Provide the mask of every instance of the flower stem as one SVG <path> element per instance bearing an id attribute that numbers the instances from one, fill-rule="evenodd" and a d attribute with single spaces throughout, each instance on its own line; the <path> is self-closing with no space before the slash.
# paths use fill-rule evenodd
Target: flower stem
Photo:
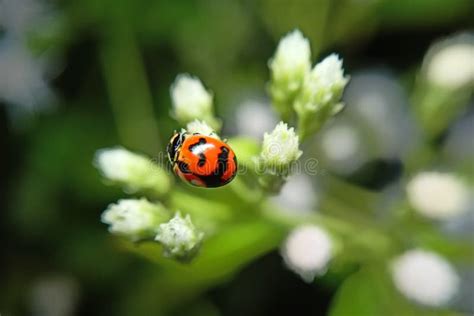
<path id="1" fill-rule="evenodd" d="M 120 30 L 114 29 L 109 31 L 106 35 L 107 39 L 102 47 L 100 54 L 103 72 L 107 86 L 112 108 L 115 118 L 118 130 L 119 137 L 125 146 L 150 154 L 156 155 L 161 147 L 160 145 L 159 132 L 155 120 L 151 95 L 149 90 L 144 68 L 135 39 L 131 31 L 126 25 L 121 25 Z"/>

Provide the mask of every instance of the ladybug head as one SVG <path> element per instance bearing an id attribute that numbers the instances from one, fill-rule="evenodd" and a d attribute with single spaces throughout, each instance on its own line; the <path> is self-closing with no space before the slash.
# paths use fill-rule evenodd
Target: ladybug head
<path id="1" fill-rule="evenodd" d="M 168 157 L 171 163 L 174 164 L 175 160 L 177 159 L 177 155 L 185 139 L 186 133 L 184 132 L 175 132 L 171 138 L 170 141 L 167 146 L 167 151 Z"/>

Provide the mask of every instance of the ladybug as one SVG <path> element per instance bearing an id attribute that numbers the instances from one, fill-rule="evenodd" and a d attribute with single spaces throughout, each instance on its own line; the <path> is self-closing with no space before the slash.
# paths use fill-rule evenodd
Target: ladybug
<path id="1" fill-rule="evenodd" d="M 187 132 L 177 132 L 171 138 L 167 148 L 168 157 L 172 165 L 174 172 L 183 180 L 195 186 L 212 188 L 222 186 L 230 182 L 235 176 L 237 172 L 237 160 L 234 152 L 229 145 L 217 138 L 197 133 L 191 134 Z"/>

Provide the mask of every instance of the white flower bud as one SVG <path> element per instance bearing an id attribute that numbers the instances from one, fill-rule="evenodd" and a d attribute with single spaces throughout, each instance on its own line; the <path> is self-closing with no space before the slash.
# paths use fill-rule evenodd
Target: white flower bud
<path id="1" fill-rule="evenodd" d="M 311 54 L 309 42 L 302 34 L 299 30 L 295 30 L 281 39 L 279 43 L 274 57 L 270 60 L 269 65 L 271 72 L 271 79 L 270 92 L 272 96 L 273 103 L 278 111 L 282 114 L 287 114 L 288 111 L 291 111 L 291 105 L 296 94 L 300 88 L 305 76 L 309 71 L 311 66 L 310 55 Z"/>
<path id="2" fill-rule="evenodd" d="M 331 54 L 315 66 L 305 80 L 302 91 L 297 101 L 296 106 L 297 110 L 302 111 L 302 110 L 315 111 L 322 109 L 326 106 L 329 105 L 335 106 L 340 100 L 343 90 L 349 79 L 343 75 L 342 60 L 335 54 Z"/>
<path id="3" fill-rule="evenodd" d="M 216 133 L 213 128 L 209 126 L 206 122 L 202 121 L 196 119 L 195 121 L 189 122 L 186 126 L 186 131 L 191 134 L 195 134 L 196 133 L 213 137 L 219 139 L 219 137 Z"/>
<path id="4" fill-rule="evenodd" d="M 414 177 L 407 185 L 407 190 L 408 198 L 412 206 L 421 214 L 427 217 L 435 219 L 446 219 L 458 215 L 467 209 L 470 197 L 469 190 L 462 181 L 452 174 L 435 172 L 422 172 Z"/>
<path id="5" fill-rule="evenodd" d="M 109 224 L 109 231 L 112 233 L 126 236 L 135 241 L 140 239 L 153 237 L 157 229 L 159 224 L 169 219 L 169 215 L 165 208 L 161 205 L 152 203 L 143 198 L 141 199 L 123 199 L 118 201 L 118 203 L 109 205 L 102 215 L 101 219 L 104 224 Z"/>
<path id="6" fill-rule="evenodd" d="M 453 268 L 445 259 L 434 253 L 422 250 L 416 249 L 408 251 L 394 260 L 392 264 L 392 276 L 394 283 L 398 290 L 408 298 L 421 304 L 431 306 L 438 307 L 444 305 L 449 302 L 458 291 L 460 281 L 458 276 Z"/>
<path id="7" fill-rule="evenodd" d="M 344 88 L 348 82 L 349 78 L 343 75 L 342 61 L 336 54 L 332 54 L 316 65 L 306 78 L 299 94 L 295 101 L 294 107 L 299 117 L 299 123 L 300 135 L 307 136 L 311 133 L 318 131 L 327 119 L 339 112 L 345 105 L 340 102 Z"/>
<path id="8" fill-rule="evenodd" d="M 119 148 L 103 149 L 96 152 L 94 163 L 101 172 L 104 177 L 109 180 L 124 185 L 127 191 L 132 193 L 141 190 L 150 190 L 159 194 L 167 192 L 170 186 L 170 180 L 163 169 L 156 165 L 151 160 L 144 156 L 133 153 L 123 148 Z"/>
<path id="9" fill-rule="evenodd" d="M 189 214 L 183 218 L 178 211 L 173 218 L 166 223 L 164 223 L 159 226 L 155 240 L 159 241 L 163 246 L 165 256 L 174 258 L 185 261 L 191 259 L 198 251 L 202 240 L 204 236 L 204 233 L 199 231 L 193 224 L 189 215 Z"/>
<path id="10" fill-rule="evenodd" d="M 302 151 L 299 148 L 299 138 L 295 133 L 294 128 L 288 128 L 287 124 L 281 121 L 270 134 L 265 133 L 260 157 L 263 164 L 268 167 L 282 171 L 288 168 L 292 162 L 294 162 L 302 155 Z"/>
<path id="11" fill-rule="evenodd" d="M 173 113 L 175 117 L 180 123 L 185 124 L 196 119 L 203 120 L 209 124 L 214 125 L 216 121 L 213 115 L 213 97 L 211 93 L 206 90 L 200 80 L 187 74 L 182 74 L 177 76 L 176 80 L 171 87 L 171 95 L 173 106 Z"/>
<path id="12" fill-rule="evenodd" d="M 446 39 L 433 45 L 430 49 L 425 60 L 424 67 L 427 80 L 436 86 L 451 90 L 462 88 L 474 84 L 474 36 L 471 34 L 462 34 L 457 36 Z"/>
<path id="13" fill-rule="evenodd" d="M 291 270 L 300 275 L 303 280 L 311 283 L 316 275 L 323 275 L 327 270 L 327 265 L 332 257 L 333 247 L 331 239 L 325 230 L 316 226 L 308 225 L 295 228 L 287 238 L 282 248 L 282 255 L 285 263 Z"/>
<path id="14" fill-rule="evenodd" d="M 285 82 L 289 91 L 293 91 L 298 89 L 306 74 L 309 70 L 311 66 L 310 55 L 311 55 L 309 42 L 302 34 L 299 30 L 294 30 L 281 39 L 279 43 L 275 54 L 269 63 L 272 73 L 272 79 L 277 82 Z"/>

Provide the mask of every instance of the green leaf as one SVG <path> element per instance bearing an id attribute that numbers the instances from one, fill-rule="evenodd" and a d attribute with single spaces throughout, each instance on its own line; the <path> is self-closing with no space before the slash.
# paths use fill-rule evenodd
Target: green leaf
<path id="1" fill-rule="evenodd" d="M 370 274 L 364 270 L 360 270 L 349 277 L 342 285 L 338 291 L 332 303 L 329 315 L 332 316 L 344 316 L 348 315 L 357 316 L 375 316 L 382 315 L 381 303 L 380 298 L 384 299 L 382 293 L 378 293 L 370 281 Z"/>
<path id="2" fill-rule="evenodd" d="M 232 207 L 229 203 L 225 203 L 211 199 L 203 194 L 199 195 L 192 195 L 175 188 L 170 196 L 168 206 L 174 211 L 179 210 L 185 214 L 189 214 L 196 225 L 207 232 L 214 231 L 217 224 L 231 221 L 234 215 Z"/>
<path id="3" fill-rule="evenodd" d="M 251 138 L 245 137 L 235 137 L 228 140 L 228 144 L 229 144 L 236 154 L 239 163 L 248 166 L 253 166 L 253 157 L 257 156 L 260 152 L 260 147 L 259 143 L 255 140 Z"/>
<path id="4" fill-rule="evenodd" d="M 399 316 L 460 316 L 460 314 L 452 311 L 441 309 L 432 309 L 418 305 L 409 301 L 396 290 L 387 271 L 384 263 L 377 265 L 365 266 L 345 280 L 334 298 L 330 308 L 329 316 Z"/>
<path id="5" fill-rule="evenodd" d="M 124 244 L 128 249 L 150 259 L 159 265 L 160 271 L 160 276 L 154 284 L 154 288 L 161 293 L 159 298 L 163 304 L 170 306 L 178 304 L 184 299 L 192 297 L 209 288 L 225 281 L 245 265 L 278 246 L 285 233 L 266 221 L 253 221 L 236 224 L 227 228 L 204 242 L 201 251 L 190 264 L 182 264 L 162 256 L 162 248 L 155 242 L 146 242 L 135 245 L 130 243 Z"/>
<path id="6" fill-rule="evenodd" d="M 423 309 L 415 306 L 399 295 L 396 291 L 384 267 L 372 266 L 366 266 L 346 279 L 338 291 L 331 305 L 329 316 L 378 316 L 382 315 L 387 316 L 397 316 L 402 315 L 406 316 L 435 315 L 432 311 Z"/>

